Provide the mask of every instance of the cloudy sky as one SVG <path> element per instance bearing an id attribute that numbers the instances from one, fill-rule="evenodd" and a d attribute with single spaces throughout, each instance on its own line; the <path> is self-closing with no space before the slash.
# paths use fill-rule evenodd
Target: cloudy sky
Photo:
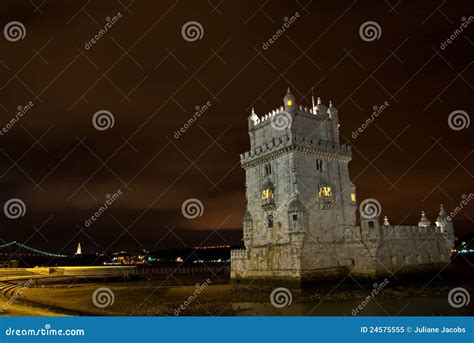
<path id="1" fill-rule="evenodd" d="M 441 202 L 449 211 L 459 205 L 464 196 L 474 192 L 473 124 L 467 127 L 473 108 L 473 86 L 472 47 L 474 40 L 471 0 L 459 1 L 454 4 L 418 1 L 339 1 L 336 5 L 323 1 L 57 1 L 36 2 L 14 0 L 1 2 L 0 21 L 4 29 L 0 41 L 0 146 L 1 206 L 11 199 L 20 199 L 25 205 L 25 214 L 13 220 L 2 212 L 0 218 L 0 237 L 5 243 L 16 239 L 38 248 L 71 253 L 80 241 L 84 251 L 177 247 L 202 244 L 240 244 L 241 222 L 245 207 L 245 182 L 238 155 L 248 149 L 247 117 L 252 107 L 260 115 L 280 106 L 288 85 L 300 103 L 311 104 L 311 87 L 326 105 L 330 99 L 339 110 L 342 142 L 352 144 L 354 156 L 349 168 L 360 199 L 375 198 L 382 204 L 382 215 L 387 215 L 392 224 L 417 224 L 422 208 L 434 222 Z M 469 204 L 454 218 L 457 235 L 473 233 L 473 204 Z M 193 197 L 203 204 L 202 216 L 190 220 L 181 213 L 182 203 Z M 353 134 L 372 114 L 374 106 L 389 104 L 371 125 L 355 138 Z M 122 194 L 87 228 L 84 223 L 119 189 Z M 193 115 L 198 105 L 202 112 L 198 120 L 180 136 L 174 135 Z M 99 131 L 92 121 L 96 112 L 100 118 L 114 119 Z M 375 37 L 360 29 L 366 24 L 375 29 Z M 21 105 L 23 116 L 16 115 Z"/>

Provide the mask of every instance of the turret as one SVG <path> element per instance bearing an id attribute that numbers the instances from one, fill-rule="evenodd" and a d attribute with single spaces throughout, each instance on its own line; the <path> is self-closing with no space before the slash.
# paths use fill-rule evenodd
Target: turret
<path id="1" fill-rule="evenodd" d="M 296 111 L 297 107 L 296 99 L 292 93 L 291 92 L 289 86 L 286 94 L 283 99 L 284 105 L 284 110 L 288 111 L 288 112 L 292 111 Z"/>
<path id="2" fill-rule="evenodd" d="M 249 119 L 253 122 L 253 126 L 254 125 L 258 124 L 260 120 L 256 114 L 254 110 L 254 108 L 252 108 L 251 112 L 251 116 L 250 114 Z"/>
<path id="3" fill-rule="evenodd" d="M 327 113 L 328 109 L 324 104 L 323 106 L 322 101 L 320 97 L 318 97 L 317 100 L 317 105 L 315 106 L 316 112 L 315 114 L 320 115 L 327 116 Z"/>
<path id="4" fill-rule="evenodd" d="M 290 227 L 290 232 L 295 232 L 304 231 L 303 223 L 304 207 L 304 206 L 297 196 L 296 198 L 289 203 L 288 210 L 289 219 Z"/>
<path id="5" fill-rule="evenodd" d="M 436 220 L 435 224 L 439 231 L 443 233 L 446 232 L 446 226 L 447 216 L 443 206 L 443 204 L 440 205 L 440 210 L 439 215 Z"/>
<path id="6" fill-rule="evenodd" d="M 243 218 L 243 239 L 246 246 L 247 246 L 251 245 L 252 241 L 253 233 L 253 220 L 252 220 L 250 212 L 246 211 Z"/>
<path id="7" fill-rule="evenodd" d="M 364 201 L 361 205 L 359 209 L 360 214 L 361 230 L 361 236 L 363 240 L 377 240 L 380 236 L 379 211 L 377 208 L 381 208 L 374 206 L 375 204 L 370 202 Z"/>
<path id="8" fill-rule="evenodd" d="M 338 112 L 336 108 L 333 105 L 332 101 L 329 102 L 329 107 L 327 111 L 327 113 L 330 125 L 331 128 L 328 128 L 328 130 L 332 130 L 332 140 L 336 142 L 337 143 L 339 143 L 339 123 Z"/>
<path id="9" fill-rule="evenodd" d="M 431 222 L 428 219 L 424 211 L 422 211 L 421 216 L 421 218 L 418 224 L 419 227 L 427 227 L 431 226 Z"/>
<path id="10" fill-rule="evenodd" d="M 329 107 L 327 112 L 329 117 L 333 122 L 339 126 L 338 111 L 334 106 L 331 100 L 329 103 Z"/>

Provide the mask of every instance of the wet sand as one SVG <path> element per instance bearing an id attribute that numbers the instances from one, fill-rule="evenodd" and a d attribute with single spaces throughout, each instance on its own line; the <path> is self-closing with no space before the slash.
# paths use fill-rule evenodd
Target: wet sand
<path id="1" fill-rule="evenodd" d="M 213 315 L 314 315 L 354 315 L 353 310 L 365 300 L 373 288 L 369 285 L 363 289 L 354 288 L 354 285 L 340 285 L 336 288 L 330 284 L 303 290 L 294 288 L 290 290 L 292 299 L 290 304 L 281 308 L 275 307 L 269 299 L 273 290 L 281 285 L 211 284 L 202 290 L 194 284 L 180 285 L 168 285 L 159 280 L 153 281 L 140 281 L 105 283 L 82 283 L 46 285 L 24 289 L 21 296 L 3 315 L 169 315 Z M 362 310 L 356 311 L 358 315 L 474 315 L 473 303 L 457 309 L 450 306 L 446 297 L 452 288 L 461 286 L 467 289 L 474 289 L 474 282 L 452 283 L 438 281 L 423 289 L 421 283 L 402 284 L 386 288 L 371 300 L 366 303 Z M 113 296 L 113 302 L 102 309 L 93 304 L 93 293 L 99 288 L 109 288 Z M 4 297 L 3 302 L 9 299 Z"/>

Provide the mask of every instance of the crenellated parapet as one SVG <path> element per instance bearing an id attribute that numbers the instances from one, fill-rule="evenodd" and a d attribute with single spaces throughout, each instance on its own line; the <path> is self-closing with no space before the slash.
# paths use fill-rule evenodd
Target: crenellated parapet
<path id="1" fill-rule="evenodd" d="M 246 256 L 246 250 L 244 249 L 233 249 L 235 250 L 231 250 L 231 259 L 244 259 Z"/>
<path id="2" fill-rule="evenodd" d="M 313 154 L 318 157 L 334 160 L 339 160 L 349 162 L 352 157 L 352 153 L 351 146 L 337 143 L 320 139 L 316 139 L 293 135 L 285 135 L 277 138 L 273 138 L 267 142 L 255 148 L 240 155 L 241 163 L 243 167 L 256 165 L 279 156 L 290 151 L 299 151 L 304 153 Z"/>
<path id="3" fill-rule="evenodd" d="M 261 127 L 271 123 L 272 119 L 281 115 L 287 116 L 291 113 L 302 116 L 319 120 L 327 120 L 332 121 L 338 123 L 338 112 L 330 100 L 329 104 L 329 108 L 323 105 L 320 98 L 318 98 L 317 105 L 314 104 L 310 107 L 301 105 L 297 106 L 286 106 L 286 108 L 283 106 L 278 107 L 271 111 L 263 115 L 258 116 L 253 108 L 250 117 L 252 124 L 250 129 L 257 129 Z"/>
<path id="4" fill-rule="evenodd" d="M 442 232 L 436 227 L 434 226 L 419 227 L 421 226 L 396 225 L 380 225 L 381 235 L 385 238 L 399 238 L 408 239 L 414 237 L 426 239 L 436 239 L 446 234 Z"/>

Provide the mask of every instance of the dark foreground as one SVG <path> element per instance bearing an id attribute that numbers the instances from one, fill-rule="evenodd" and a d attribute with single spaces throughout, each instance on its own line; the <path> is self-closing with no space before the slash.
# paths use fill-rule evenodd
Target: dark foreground
<path id="1" fill-rule="evenodd" d="M 109 282 L 87 282 L 80 280 L 65 283 L 22 286 L 18 283 L 4 283 L 0 285 L 1 299 L 0 304 L 3 308 L 3 315 L 128 315 L 148 316 L 201 315 L 205 316 L 234 315 L 328 315 L 332 316 L 371 315 L 391 316 L 412 315 L 474 315 L 473 302 L 467 303 L 459 307 L 453 307 L 448 300 L 448 294 L 452 289 L 461 287 L 467 290 L 474 290 L 474 281 L 438 278 L 400 281 L 393 280 L 381 287 L 383 280 L 363 282 L 350 277 L 336 282 L 328 282 L 305 289 L 293 288 L 287 285 L 273 284 L 260 285 L 256 284 L 231 284 L 225 279 L 209 279 L 205 276 L 188 277 L 163 279 Z"/>

